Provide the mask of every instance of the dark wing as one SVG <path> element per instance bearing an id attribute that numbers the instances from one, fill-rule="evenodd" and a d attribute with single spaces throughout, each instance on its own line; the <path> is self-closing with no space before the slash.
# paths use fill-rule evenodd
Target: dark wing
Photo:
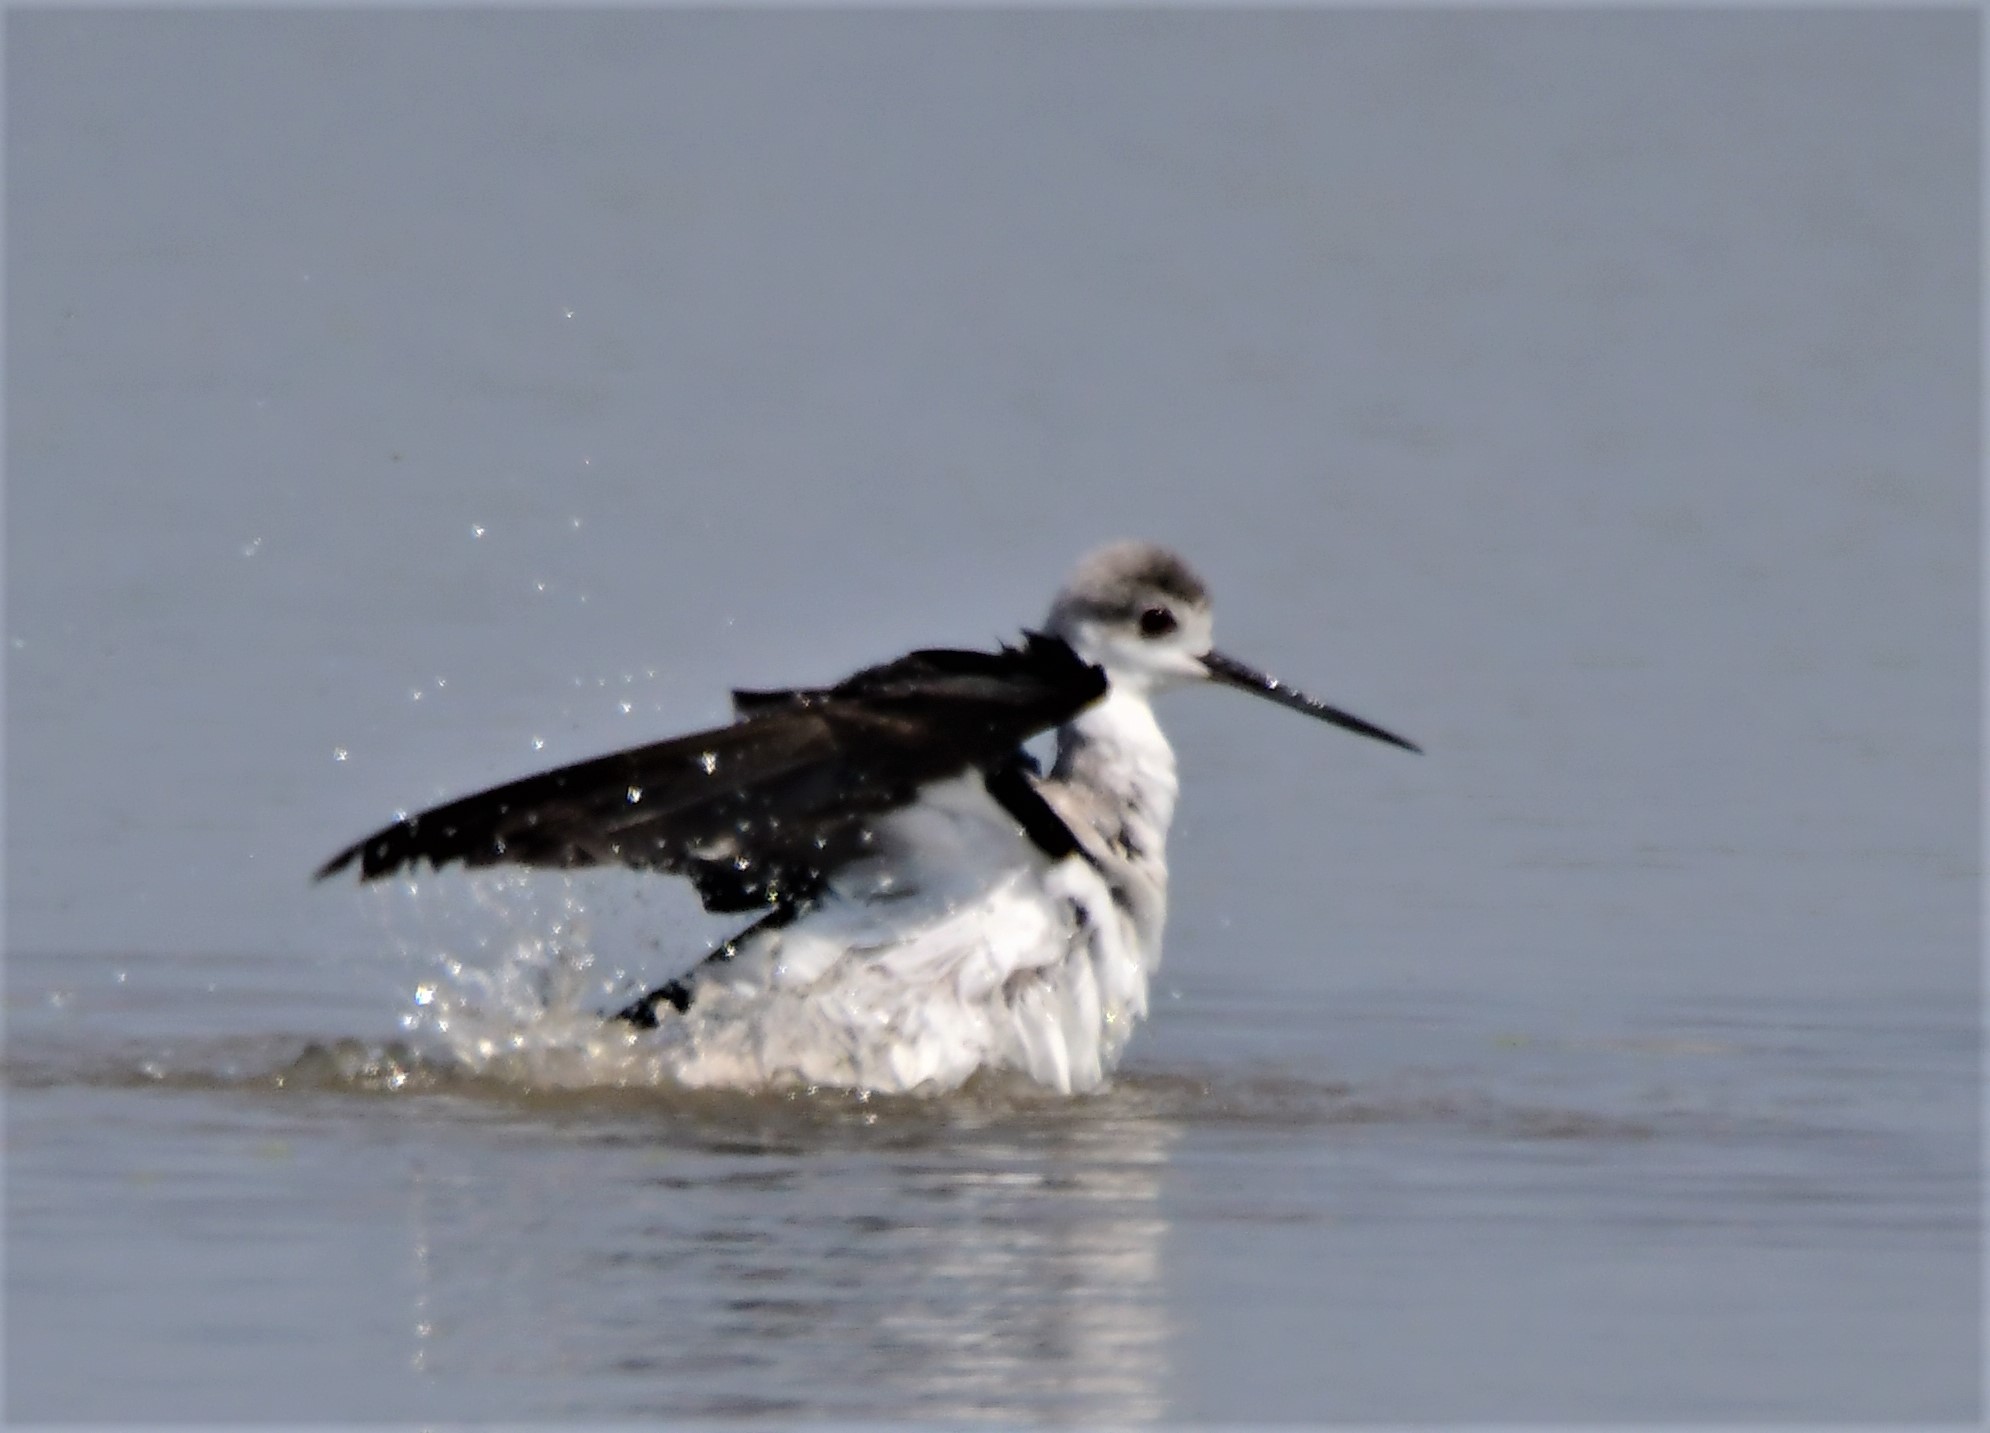
<path id="1" fill-rule="evenodd" d="M 364 881 L 420 863 L 568 867 L 614 864 L 686 875 L 712 911 L 739 911 L 808 899 L 832 871 L 868 850 L 877 817 L 914 800 L 922 787 L 975 768 L 989 775 L 991 791 L 1042 844 L 1035 829 L 1049 809 L 1011 769 L 1024 741 L 1069 719 L 1106 692 L 1105 676 L 1058 639 L 1030 632 L 1024 646 L 992 653 L 929 649 L 858 673 L 833 688 L 734 694 L 740 719 L 729 725 L 585 761 L 481 792 L 397 822 L 335 855 L 317 874 L 321 880 L 357 862 Z"/>

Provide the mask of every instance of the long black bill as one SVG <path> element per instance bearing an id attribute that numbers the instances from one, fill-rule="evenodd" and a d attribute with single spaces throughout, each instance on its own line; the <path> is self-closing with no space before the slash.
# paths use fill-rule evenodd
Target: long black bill
<path id="1" fill-rule="evenodd" d="M 1413 743 L 1339 709 L 1314 699 L 1274 678 L 1212 649 L 1200 658 L 1213 681 L 1264 697 L 1279 704 L 1362 735 L 1420 754 L 1422 750 Z"/>

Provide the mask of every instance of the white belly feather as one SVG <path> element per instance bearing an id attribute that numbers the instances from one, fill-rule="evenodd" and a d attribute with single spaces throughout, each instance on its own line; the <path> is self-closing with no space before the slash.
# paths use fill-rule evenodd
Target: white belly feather
<path id="1" fill-rule="evenodd" d="M 877 859 L 842 872 L 819 907 L 791 926 L 766 930 L 743 943 L 732 960 L 700 968 L 691 1007 L 655 1036 L 671 1043 L 679 1078 L 697 1086 L 833 1085 L 896 1092 L 953 1088 L 982 1068 L 1013 1070 L 1065 1093 L 1097 1087 L 1113 1069 L 1135 1022 L 1146 1013 L 1150 957 L 1097 869 L 1080 855 L 1052 861 L 1034 847 L 973 777 L 934 787 L 886 824 Z"/>

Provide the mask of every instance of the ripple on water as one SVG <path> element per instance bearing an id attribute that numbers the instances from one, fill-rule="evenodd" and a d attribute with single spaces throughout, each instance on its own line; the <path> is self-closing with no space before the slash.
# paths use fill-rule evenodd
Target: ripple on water
<path id="1" fill-rule="evenodd" d="M 570 1029 L 541 1042 L 522 1036 L 467 1060 L 456 1050 L 415 1040 L 314 1039 L 296 1036 L 239 1037 L 88 1053 L 10 1054 L 3 1066 L 7 1085 L 22 1090 L 75 1086 L 225 1094 L 281 1100 L 304 1097 L 453 1103 L 473 1117 L 559 1118 L 668 1117 L 710 1130 L 776 1124 L 799 1131 L 884 1126 L 906 1133 L 1014 1123 L 1041 1130 L 1121 1121 L 1246 1130 L 1437 1128 L 1467 1134 L 1543 1140 L 1620 1140 L 1653 1138 L 1679 1122 L 1661 1110 L 1645 1117 L 1499 1099 L 1477 1091 L 1387 1080 L 1360 1085 L 1281 1072 L 1133 1070 L 1097 1093 L 1065 1097 L 1016 1077 L 984 1076 L 945 1096 L 889 1095 L 799 1086 L 753 1093 L 689 1089 L 677 1084 L 641 1034 L 597 1022 L 585 1038 Z"/>

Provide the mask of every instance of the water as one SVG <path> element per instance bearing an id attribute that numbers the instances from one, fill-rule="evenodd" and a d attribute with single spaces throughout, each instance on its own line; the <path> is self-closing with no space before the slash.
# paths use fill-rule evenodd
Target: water
<path id="1" fill-rule="evenodd" d="M 102 961 L 66 962 L 62 1044 L 16 1038 L 10 1095 L 11 1211 L 10 1299 L 36 1316 L 11 1332 L 19 1415 L 113 1418 L 159 1407 L 197 1418 L 594 1418 L 733 1415 L 1042 1419 L 1471 1417 L 1489 1407 L 1577 1417 L 1628 1404 L 1666 1418 L 1777 1416 L 1795 1403 L 1879 1411 L 1869 1367 L 1820 1367 L 1817 1345 L 1852 1333 L 1899 1377 L 1885 1403 L 1937 1417 L 1968 1391 L 1970 1287 L 1947 1262 L 1970 1245 L 1969 1168 L 1949 1147 L 1949 1081 L 1972 1047 L 1937 1010 L 1675 1010 L 1601 1034 L 1520 1010 L 1465 1010 L 1446 998 L 1297 1003 L 1188 993 L 1164 1007 L 1130 1072 L 1105 1095 L 1070 1102 L 998 1086 L 943 1101 L 670 1094 L 601 1056 L 591 1085 L 557 1038 L 486 1061 L 452 1057 L 448 1043 L 252 1034 L 120 1042 L 130 1025 L 201 1027 L 201 1008 Z M 242 1027 L 275 1024 L 266 974 L 247 962 L 181 960 L 174 979 L 233 993 Z M 114 1350 L 112 1384 L 80 1350 Z M 352 1001 L 327 1024 L 363 1025 Z"/>
<path id="2" fill-rule="evenodd" d="M 10 15 L 7 22 L 6 1415 L 17 1420 L 430 1420 L 733 1416 L 1052 1420 L 1973 1420 L 1980 1411 L 1978 22 L 1971 14 L 631 14 Z M 725 688 L 825 680 L 909 646 L 1013 635 L 1087 546 L 1132 532 L 1181 545 L 1213 581 L 1224 646 L 1425 745 L 1418 760 L 1213 692 L 1166 701 L 1185 776 L 1166 967 L 1121 1079 L 1071 1102 L 993 1083 L 946 1100 L 686 1096 L 591 1012 L 686 963 L 719 928 L 681 890 L 624 874 L 313 888 L 308 871 L 396 809 L 722 717 Z"/>

